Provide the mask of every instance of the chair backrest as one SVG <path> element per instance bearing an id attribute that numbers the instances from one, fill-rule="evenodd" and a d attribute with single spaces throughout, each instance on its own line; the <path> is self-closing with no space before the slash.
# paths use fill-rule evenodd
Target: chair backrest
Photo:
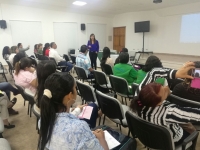
<path id="1" fill-rule="evenodd" d="M 170 94 L 167 99 L 169 101 L 174 104 L 176 104 L 182 107 L 187 107 L 196 108 L 200 108 L 200 102 L 198 102 L 182 98 L 172 94 Z"/>
<path id="2" fill-rule="evenodd" d="M 70 56 L 71 59 L 73 64 L 76 64 L 76 57 L 74 56 Z"/>
<path id="3" fill-rule="evenodd" d="M 170 150 L 174 150 L 174 144 L 172 140 L 172 137 L 170 133 L 169 129 L 166 128 L 162 126 L 156 125 L 146 121 L 139 117 L 134 113 L 129 111 L 127 111 L 125 115 L 126 115 L 126 118 L 130 132 L 131 132 L 132 136 L 137 136 L 140 141 L 146 146 L 151 149 L 155 149 Z"/>
<path id="4" fill-rule="evenodd" d="M 15 85 L 24 99 L 24 100 L 28 100 L 25 94 L 24 93 L 24 88 L 16 84 Z"/>
<path id="5" fill-rule="evenodd" d="M 100 106 L 102 113 L 108 117 L 112 119 L 117 119 L 121 120 L 124 119 L 124 114 L 121 103 L 116 99 L 107 95 L 102 93 L 103 92 L 97 91 L 96 90 L 96 94 L 97 100 Z"/>
<path id="6" fill-rule="evenodd" d="M 101 66 L 103 73 L 104 71 L 106 75 L 113 75 L 112 67 L 110 66 L 111 65 L 105 64 Z"/>
<path id="7" fill-rule="evenodd" d="M 9 70 L 13 70 L 13 67 L 11 63 L 9 62 L 11 61 L 6 60 L 7 63 L 9 67 Z"/>
<path id="8" fill-rule="evenodd" d="M 35 96 L 33 96 L 28 93 L 27 94 L 24 90 L 24 93 L 27 98 L 27 99 L 32 106 L 35 102 L 34 97 Z"/>
<path id="9" fill-rule="evenodd" d="M 87 79 L 87 76 L 85 71 L 84 68 L 76 66 L 74 68 L 76 72 L 79 79 L 84 79 L 82 80 Z"/>
<path id="10" fill-rule="evenodd" d="M 140 84 L 134 83 L 132 83 L 132 94 L 135 95 L 135 93 L 139 85 Z"/>
<path id="11" fill-rule="evenodd" d="M 71 54 L 75 54 L 75 49 L 72 49 L 68 52 Z"/>
<path id="12" fill-rule="evenodd" d="M 78 89 L 82 98 L 87 102 L 95 102 L 96 101 L 96 97 L 94 92 L 92 88 L 90 86 L 83 83 L 77 80 L 76 82 L 77 84 Z"/>
<path id="13" fill-rule="evenodd" d="M 136 64 L 138 61 L 139 61 L 141 53 L 135 53 L 135 55 L 134 60 Z"/>
<path id="14" fill-rule="evenodd" d="M 109 76 L 109 77 L 112 89 L 116 92 L 122 94 L 129 95 L 129 89 L 127 81 L 123 78 L 112 75 Z"/>
<path id="15" fill-rule="evenodd" d="M 57 62 L 56 61 L 53 57 L 49 57 L 50 61 L 51 59 L 53 63 L 57 66 Z"/>
<path id="16" fill-rule="evenodd" d="M 107 75 L 103 72 L 99 72 L 101 71 L 94 70 L 93 72 L 94 74 L 95 80 L 98 85 L 105 85 L 103 84 L 107 85 L 108 83 L 106 76 Z"/>
<path id="17" fill-rule="evenodd" d="M 68 63 L 69 59 L 68 55 L 64 54 L 63 56 L 66 61 L 67 61 Z"/>

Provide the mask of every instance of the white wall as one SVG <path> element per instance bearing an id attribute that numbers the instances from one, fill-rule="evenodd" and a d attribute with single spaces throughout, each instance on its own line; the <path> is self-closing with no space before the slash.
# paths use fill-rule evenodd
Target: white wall
<path id="1" fill-rule="evenodd" d="M 42 32 L 43 40 L 40 42 L 43 43 L 55 41 L 54 40 L 53 22 L 77 22 L 79 27 L 81 23 L 93 23 L 106 24 L 106 44 L 105 46 L 112 48 L 112 41 L 108 41 L 108 36 L 113 34 L 112 33 L 112 19 L 108 18 L 78 14 L 72 13 L 63 12 L 47 10 L 28 7 L 12 5 L 2 4 L 1 7 L 0 15 L 0 19 L 3 19 L 7 21 L 7 24 L 8 28 L 4 30 L 0 28 L 0 49 L 3 49 L 4 46 L 12 46 L 17 44 L 18 43 L 13 43 L 11 33 L 9 20 L 20 20 L 37 21 L 41 21 L 42 23 Z M 79 30 L 78 35 L 78 41 L 79 47 L 83 44 L 87 44 L 87 39 L 88 41 L 89 37 L 87 37 L 86 31 L 83 31 Z M 3 18 L 1 18 L 1 17 L 1 12 L 2 10 Z M 2 62 L 2 55 L 0 55 L 0 59 Z M 33 45 L 30 50 L 31 51 L 33 51 Z M 59 44 L 58 46 L 58 52 L 59 50 Z M 87 31 L 87 26 L 86 29 Z M 26 46 L 25 44 L 24 47 Z"/>
<path id="2" fill-rule="evenodd" d="M 145 33 L 145 50 L 148 49 L 149 51 L 153 51 L 156 53 L 178 54 L 187 55 L 200 56 L 200 43 L 192 44 L 187 44 L 178 42 L 180 38 L 181 20 L 182 15 L 186 14 L 195 13 L 200 13 L 200 3 L 198 2 L 199 3 L 195 3 L 184 5 L 157 10 L 151 11 L 135 12 L 116 15 L 113 20 L 113 26 L 115 27 L 126 26 L 126 47 L 129 49 L 141 50 L 142 48 L 142 33 L 134 33 L 134 22 L 150 20 L 150 30 L 152 30 L 148 33 Z"/>

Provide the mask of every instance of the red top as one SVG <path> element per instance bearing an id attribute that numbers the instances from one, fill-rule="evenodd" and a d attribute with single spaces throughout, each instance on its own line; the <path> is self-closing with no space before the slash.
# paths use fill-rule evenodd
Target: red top
<path id="1" fill-rule="evenodd" d="M 46 48 L 45 55 L 45 56 L 49 57 L 49 51 L 51 50 L 47 49 Z"/>

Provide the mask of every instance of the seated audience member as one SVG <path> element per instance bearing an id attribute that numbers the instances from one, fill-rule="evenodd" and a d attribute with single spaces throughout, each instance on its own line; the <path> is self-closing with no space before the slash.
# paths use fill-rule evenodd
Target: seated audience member
<path id="1" fill-rule="evenodd" d="M 49 57 L 50 45 L 49 43 L 46 43 L 43 49 L 43 55 Z"/>
<path id="2" fill-rule="evenodd" d="M 195 101 L 200 102 L 200 89 L 194 88 L 191 87 L 191 81 L 193 80 L 189 79 L 185 79 L 185 81 L 176 85 L 173 90 L 172 93 L 173 94 L 182 98 L 191 100 Z M 195 63 L 195 67 L 198 68 L 200 68 L 200 62 L 193 62 Z M 192 70 L 189 70 L 188 73 L 188 75 L 191 75 L 192 74 Z"/>
<path id="3" fill-rule="evenodd" d="M 25 57 L 26 57 L 24 53 L 22 52 L 20 52 L 16 54 L 13 59 L 13 67 L 15 67 L 15 64 L 20 61 L 20 59 L 24 58 Z"/>
<path id="4" fill-rule="evenodd" d="M 34 53 L 37 54 L 38 54 L 38 44 L 35 44 L 34 47 Z"/>
<path id="5" fill-rule="evenodd" d="M 10 129 L 15 127 L 15 125 L 11 125 L 8 120 L 9 117 L 8 108 L 12 108 L 13 104 L 9 101 L 7 96 L 6 95 L 6 94 L 1 91 L 0 92 L 0 108 L 1 106 L 0 117 L 2 118 L 4 125 L 5 128 Z"/>
<path id="6" fill-rule="evenodd" d="M 30 58 L 26 57 L 25 57 L 20 60 L 20 61 L 15 64 L 15 68 L 14 79 L 16 84 L 23 87 L 25 89 L 29 89 L 31 91 L 33 95 L 36 93 L 37 81 L 36 71 L 35 70 L 32 66 L 32 62 Z"/>
<path id="7" fill-rule="evenodd" d="M 137 72 L 131 65 L 127 64 L 129 61 L 129 54 L 127 52 L 123 52 L 121 53 L 120 53 L 119 57 L 119 61 L 120 63 L 115 65 L 113 68 L 113 74 L 116 76 L 124 78 L 128 83 L 130 85 L 134 82 L 136 81 L 137 77 Z"/>
<path id="8" fill-rule="evenodd" d="M 69 63 L 71 62 L 66 62 L 58 53 L 56 50 L 57 48 L 57 46 L 55 42 L 52 42 L 51 44 L 51 48 L 49 52 L 49 57 L 50 57 L 54 58 L 58 65 L 59 66 L 66 66 L 66 69 L 62 70 L 64 72 L 68 72 L 73 68 L 73 64 Z"/>
<path id="9" fill-rule="evenodd" d="M 3 59 L 8 60 L 10 55 L 10 48 L 7 46 L 6 45 L 3 49 L 2 54 Z"/>
<path id="10" fill-rule="evenodd" d="M 200 120 L 200 109 L 194 108 L 185 107 L 181 107 L 175 104 L 173 104 L 168 101 L 166 101 L 166 99 L 170 93 L 169 87 L 165 85 L 165 87 L 160 84 L 156 83 L 153 83 L 157 77 L 174 78 L 172 79 L 179 78 L 187 78 L 192 79 L 192 78 L 189 74 L 188 76 L 188 71 L 193 68 L 194 68 L 194 63 L 192 62 L 188 62 L 181 68 L 177 71 L 172 69 L 161 68 L 157 68 L 153 69 L 149 72 L 148 73 L 145 80 L 144 80 L 139 88 L 139 92 L 138 97 L 134 100 L 132 101 L 130 106 L 132 110 L 136 112 L 139 116 L 148 121 L 152 123 L 164 126 L 170 129 L 175 145 L 178 145 L 183 142 L 183 141 L 189 134 L 189 130 L 185 129 L 187 128 L 182 128 L 182 125 L 187 124 L 191 127 L 193 128 L 191 124 L 188 122 L 199 122 Z M 148 116 L 150 117 L 145 117 Z"/>
<path id="11" fill-rule="evenodd" d="M 20 53 L 21 52 L 22 52 L 27 56 L 25 51 L 29 50 L 30 46 L 26 47 L 28 48 L 23 48 L 23 47 L 22 43 L 18 43 L 18 45 L 17 45 Z"/>
<path id="12" fill-rule="evenodd" d="M 125 52 L 129 53 L 128 52 L 128 49 L 127 48 L 123 48 L 120 52 L 120 53 Z M 118 56 L 115 61 L 114 65 L 118 64 L 119 62 L 120 64 L 119 60 L 119 56 Z"/>
<path id="13" fill-rule="evenodd" d="M 161 62 L 159 58 L 155 56 L 152 55 L 151 57 L 150 55 L 146 61 L 145 65 L 142 69 L 138 71 L 137 77 L 137 81 L 136 79 L 135 83 L 140 84 L 145 77 L 147 73 L 148 72 L 152 70 L 153 68 L 162 67 L 163 67 Z"/>
<path id="14" fill-rule="evenodd" d="M 107 64 L 111 66 L 112 68 L 114 65 L 113 60 L 114 59 L 110 58 L 110 49 L 108 47 L 104 47 L 103 52 L 102 58 L 101 61 L 101 66 L 104 66 L 102 65 Z"/>
<path id="15" fill-rule="evenodd" d="M 92 73 L 93 69 L 92 69 L 90 61 L 88 57 L 87 58 L 88 49 L 86 45 L 82 45 L 80 49 L 80 52 L 76 58 L 76 66 L 84 68 L 85 71 L 89 79 L 94 78 L 94 75 Z"/>
<path id="16" fill-rule="evenodd" d="M 19 48 L 18 50 L 17 46 L 12 46 L 11 49 L 11 53 L 9 57 L 9 61 L 13 66 L 13 60 L 16 54 L 19 53 Z"/>
<path id="17" fill-rule="evenodd" d="M 8 97 L 9 101 L 13 103 L 13 107 L 17 101 L 17 98 L 15 97 L 11 100 L 11 96 L 10 92 L 14 92 L 13 93 L 14 96 L 18 95 L 19 93 L 18 89 L 14 88 L 10 83 L 6 82 L 1 82 L 0 85 L 0 90 L 6 93 L 7 97 Z M 16 111 L 11 107 L 8 108 L 9 114 L 13 115 L 18 114 L 18 111 Z"/>
<path id="18" fill-rule="evenodd" d="M 45 82 L 44 87 L 44 93 L 41 99 L 41 108 L 40 106 L 41 114 L 41 120 L 39 121 L 40 131 L 40 136 L 38 146 L 41 149 L 69 149 L 98 150 L 108 150 L 108 146 L 104 136 L 104 132 L 101 130 L 97 130 L 93 132 L 91 131 L 89 125 L 84 121 L 77 118 L 78 114 L 80 114 L 82 107 L 78 107 L 70 113 L 70 107 L 75 103 L 77 94 L 76 88 L 76 84 L 74 78 L 70 74 L 66 73 L 55 73 L 50 75 Z"/>
<path id="19" fill-rule="evenodd" d="M 38 44 L 38 54 L 43 55 L 43 45 L 42 44 Z"/>

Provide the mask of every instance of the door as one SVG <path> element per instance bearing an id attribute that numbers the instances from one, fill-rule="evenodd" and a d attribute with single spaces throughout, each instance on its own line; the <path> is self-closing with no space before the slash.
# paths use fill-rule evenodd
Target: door
<path id="1" fill-rule="evenodd" d="M 113 45 L 113 49 L 116 50 L 118 51 L 116 52 L 120 52 L 122 49 L 123 48 L 125 47 L 125 39 L 126 31 L 126 27 L 117 27 L 113 28 L 113 38 L 114 36 Z"/>

